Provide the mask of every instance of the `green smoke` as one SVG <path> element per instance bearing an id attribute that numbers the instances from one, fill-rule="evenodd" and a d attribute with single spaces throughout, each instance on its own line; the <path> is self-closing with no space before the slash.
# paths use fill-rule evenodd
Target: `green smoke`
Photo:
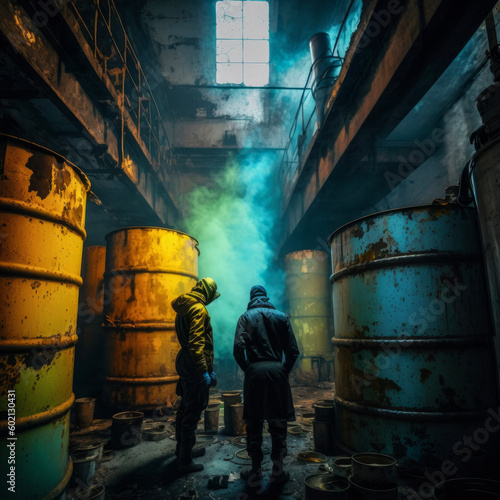
<path id="1" fill-rule="evenodd" d="M 279 158 L 275 154 L 252 154 L 229 161 L 224 170 L 217 174 L 208 185 L 195 188 L 188 196 L 189 215 L 186 222 L 187 232 L 200 242 L 199 278 L 209 276 L 217 282 L 221 297 L 209 306 L 213 329 L 216 356 L 220 358 L 232 357 L 234 335 L 237 319 L 246 309 L 249 298 L 249 291 L 252 286 L 258 284 L 265 286 L 272 301 L 279 307 L 283 294 L 284 284 L 280 271 L 273 269 L 272 263 L 275 251 L 274 226 L 277 219 L 278 191 L 273 177 Z"/>

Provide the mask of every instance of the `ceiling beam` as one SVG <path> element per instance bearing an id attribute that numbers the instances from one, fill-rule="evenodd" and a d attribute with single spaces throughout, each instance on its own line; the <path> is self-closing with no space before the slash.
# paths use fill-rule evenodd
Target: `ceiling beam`
<path id="1" fill-rule="evenodd" d="M 395 0 L 371 0 L 365 4 L 360 24 L 352 39 L 342 71 L 329 99 L 325 122 L 313 139 L 306 157 L 293 176 L 285 176 L 282 210 L 284 230 L 281 243 L 283 252 L 292 247 L 296 241 L 314 241 L 317 236 L 322 237 L 349 220 L 354 212 L 360 213 L 380 200 L 390 190 L 377 173 L 364 175 L 358 165 L 376 144 L 385 138 L 413 108 L 433 85 L 477 30 L 487 14 L 496 5 L 496 0 L 473 2 L 469 0 L 410 0 L 406 3 Z M 328 200 L 330 216 L 326 218 L 320 212 Z M 385 29 L 381 25 L 381 13 L 385 13 Z M 356 196 L 352 196 L 352 186 L 356 186 Z"/>

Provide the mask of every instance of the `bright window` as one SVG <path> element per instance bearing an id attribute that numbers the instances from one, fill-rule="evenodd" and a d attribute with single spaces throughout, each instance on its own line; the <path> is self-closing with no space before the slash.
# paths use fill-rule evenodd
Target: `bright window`
<path id="1" fill-rule="evenodd" d="M 226 0 L 216 2 L 216 48 L 217 84 L 243 84 L 249 86 L 262 86 L 269 83 L 269 5 L 267 1 L 248 0 L 244 1 L 231 1 Z"/>

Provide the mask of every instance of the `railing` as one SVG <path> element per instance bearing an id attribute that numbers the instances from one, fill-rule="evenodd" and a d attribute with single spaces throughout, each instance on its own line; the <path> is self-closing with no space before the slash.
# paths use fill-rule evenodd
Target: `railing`
<path id="1" fill-rule="evenodd" d="M 159 172 L 161 168 L 169 167 L 175 171 L 176 167 L 172 149 L 158 105 L 144 71 L 127 34 L 115 4 L 113 0 L 94 0 L 93 4 L 85 1 L 80 2 L 74 1 L 69 4 L 81 25 L 84 35 L 94 52 L 94 56 L 112 82 L 118 96 L 118 102 L 114 103 L 120 113 L 127 111 L 135 126 L 135 136 L 138 143 L 143 143 L 149 153 L 154 169 Z"/>
<path id="2" fill-rule="evenodd" d="M 301 97 L 296 114 L 289 133 L 287 143 L 284 150 L 281 164 L 278 171 L 278 181 L 284 195 L 287 191 L 285 187 L 291 180 L 305 157 L 305 153 L 308 148 L 317 129 L 317 110 L 314 97 L 324 84 L 324 90 L 332 87 L 336 79 L 331 79 L 329 74 L 331 68 L 327 67 L 323 74 L 317 76 L 311 84 L 315 66 L 323 61 L 317 60 L 311 66 Z M 340 68 L 344 59 L 333 55 L 335 54 L 341 37 L 355 0 L 351 0 L 349 4 L 338 32 L 334 46 L 332 50 L 332 54 L 323 59 L 332 60 L 332 66 L 336 65 L 336 60 L 340 60 Z M 318 104 L 319 107 L 326 103 Z"/>
<path id="3" fill-rule="evenodd" d="M 289 132 L 287 143 L 284 150 L 281 163 L 278 174 L 279 184 L 282 186 L 289 182 L 297 170 L 304 156 L 305 150 L 309 144 L 313 136 L 316 129 L 316 108 L 314 98 L 311 91 L 310 84 L 311 77 L 313 73 L 311 66 L 292 125 Z"/>
<path id="4" fill-rule="evenodd" d="M 329 55 L 315 61 L 311 66 L 289 134 L 287 143 L 285 147 L 279 171 L 279 182 L 282 187 L 293 177 L 304 157 L 306 151 L 318 126 L 321 126 L 322 113 L 318 118 L 318 110 L 327 103 L 317 94 L 321 92 L 327 94 L 334 84 L 344 60 L 337 56 Z M 319 75 L 311 82 L 312 77 L 319 66 L 324 66 L 323 73 Z"/>

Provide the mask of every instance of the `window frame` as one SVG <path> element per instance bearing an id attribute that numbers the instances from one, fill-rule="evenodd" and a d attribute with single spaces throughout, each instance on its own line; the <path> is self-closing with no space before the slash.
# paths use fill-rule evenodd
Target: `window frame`
<path id="1" fill-rule="evenodd" d="M 269 0 L 219 0 L 215 2 L 216 40 L 216 84 L 223 86 L 244 86 L 249 88 L 256 87 L 268 86 L 270 82 L 270 4 Z M 249 30 L 248 23 L 248 16 L 256 16 L 254 8 L 248 13 L 244 12 L 248 5 L 257 3 L 266 4 L 265 16 L 255 18 L 262 20 L 265 25 L 265 31 L 260 30 L 258 24 L 250 29 L 251 35 L 246 37 L 245 29 Z M 231 27 L 225 30 L 219 29 L 223 24 L 219 21 L 231 16 L 236 19 L 240 20 L 241 26 L 234 26 L 233 31 L 242 33 L 238 37 L 231 33 Z M 241 4 L 238 18 L 229 8 L 233 4 Z M 264 56 L 259 61 L 259 53 L 258 46 L 264 44 L 267 49 Z M 257 54 L 256 60 L 249 60 L 248 48 L 254 45 L 253 55 Z M 236 72 L 236 78 L 231 78 L 232 65 L 240 67 L 240 73 Z M 237 50 L 236 60 L 231 61 L 228 54 L 232 50 Z M 220 11 L 221 4 L 227 4 L 229 14 Z M 219 49 L 224 44 L 230 49 L 225 52 Z M 263 79 L 259 81 L 261 74 L 258 69 L 265 71 Z M 224 74 L 224 67 L 227 72 L 226 76 L 219 77 Z M 222 60 L 227 55 L 227 62 Z M 256 72 L 249 71 L 252 67 Z M 218 34 L 222 30 L 222 37 Z M 247 48 L 247 55 L 244 54 Z M 233 48 L 230 48 L 232 42 Z"/>

